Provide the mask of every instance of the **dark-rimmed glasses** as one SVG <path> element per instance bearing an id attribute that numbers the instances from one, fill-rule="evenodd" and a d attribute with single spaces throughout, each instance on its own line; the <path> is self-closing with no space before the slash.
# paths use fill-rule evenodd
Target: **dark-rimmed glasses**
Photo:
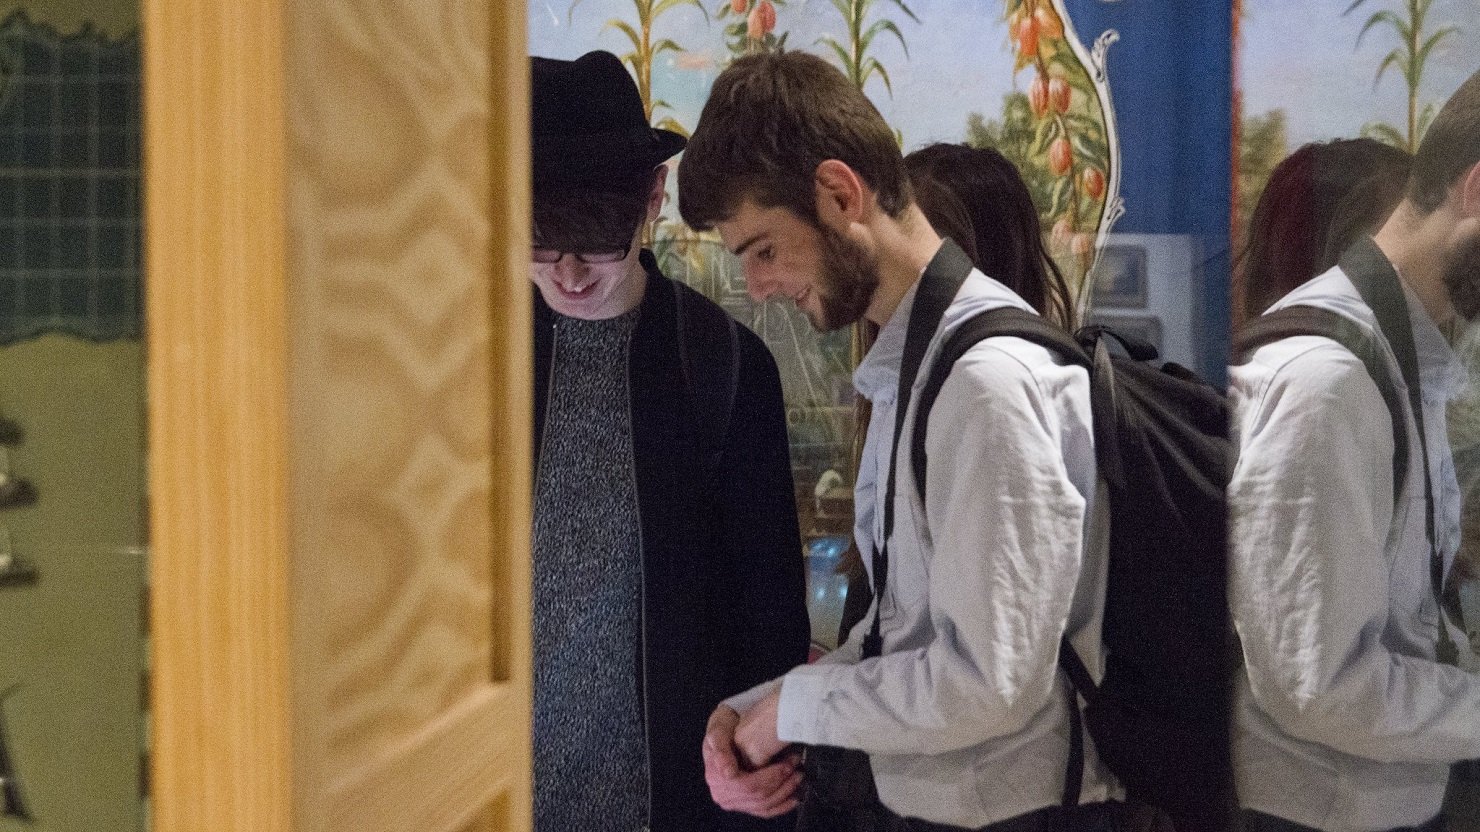
<path id="1" fill-rule="evenodd" d="M 623 247 L 580 252 L 565 252 L 555 249 L 532 246 L 532 262 L 546 264 L 554 264 L 560 261 L 565 254 L 569 254 L 581 263 L 590 265 L 597 264 L 611 264 L 625 260 L 632 248 L 632 243 Z"/>

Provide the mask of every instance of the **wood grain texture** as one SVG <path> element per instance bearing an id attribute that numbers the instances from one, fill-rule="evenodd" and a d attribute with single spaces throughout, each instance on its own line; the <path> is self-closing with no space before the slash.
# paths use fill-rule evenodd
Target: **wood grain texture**
<path id="1" fill-rule="evenodd" d="M 300 553 L 295 578 L 302 608 L 318 613 L 301 628 L 309 707 L 320 707 L 322 766 L 339 773 L 410 736 L 489 679 L 490 580 L 488 332 L 488 163 L 481 150 L 488 116 L 486 44 L 474 35 L 487 25 L 477 5 L 440 2 L 373 4 L 351 0 L 292 3 L 289 30 L 289 216 L 294 344 L 292 370 L 295 547 Z"/>
<path id="2" fill-rule="evenodd" d="M 527 783 L 527 658 L 519 630 L 527 627 L 528 397 L 515 379 L 528 375 L 526 265 L 514 272 L 509 228 L 525 220 L 520 188 L 527 158 L 520 140 L 494 137 L 526 130 L 527 116 L 508 100 L 507 76 L 491 70 L 491 14 L 508 15 L 474 0 L 407 3 L 307 0 L 290 4 L 287 56 L 289 261 L 291 269 L 294 579 L 300 625 L 295 632 L 302 829 L 453 829 L 493 799 Z"/>
<path id="3" fill-rule="evenodd" d="M 495 341 L 491 364 L 493 399 L 493 456 L 494 584 L 504 594 L 495 600 L 493 678 L 521 685 L 532 694 L 531 637 L 532 398 L 532 286 L 529 276 L 530 205 L 529 66 L 527 55 L 527 16 L 524 2 L 494 3 L 491 12 L 491 79 L 494 116 L 489 123 L 489 148 L 494 184 L 490 200 L 492 330 Z M 517 800 L 509 811 L 518 813 Z"/>
<path id="4" fill-rule="evenodd" d="M 148 282 L 155 739 L 153 828 L 158 832 L 529 830 L 529 479 L 528 91 L 524 6 L 460 0 L 205 3 L 201 0 L 152 0 L 144 7 Z"/>
<path id="5" fill-rule="evenodd" d="M 353 778 L 330 795 L 332 807 L 328 828 L 339 830 L 457 830 L 483 819 L 492 794 L 506 797 L 517 788 L 520 770 L 507 765 L 510 759 L 494 750 L 518 746 L 524 727 L 506 716 L 518 710 L 518 690 L 506 689 L 486 689 L 466 699 L 416 735 L 410 743 L 372 765 L 360 767 Z M 414 799 L 407 799 L 407 771 L 436 772 L 438 776 L 418 783 Z"/>
<path id="6" fill-rule="evenodd" d="M 528 246 L 531 239 L 530 214 L 529 62 L 527 56 L 527 12 L 524 2 L 493 3 L 490 13 L 492 114 L 488 134 L 493 183 L 490 203 L 491 251 L 491 297 L 493 345 L 490 369 L 493 394 L 492 496 L 494 617 L 491 647 L 491 671 L 509 689 L 507 722 L 520 727 L 496 751 L 506 786 L 482 816 L 486 832 L 527 832 L 531 829 L 532 759 L 530 728 L 532 708 L 531 564 L 532 472 L 532 335 L 531 330 L 532 286 L 528 278 Z"/>
<path id="7" fill-rule="evenodd" d="M 510 795 L 506 793 L 492 802 L 476 815 L 474 819 L 461 828 L 460 832 L 501 832 L 508 829 L 515 828 L 512 824 L 511 818 L 513 811 L 510 801 Z"/>
<path id="8" fill-rule="evenodd" d="M 244 0 L 230 5 L 194 0 L 148 0 L 143 8 L 148 356 L 153 650 L 152 815 L 155 832 L 272 832 L 289 829 L 291 784 L 289 690 L 286 375 L 281 34 L 280 4 L 275 0 Z"/>

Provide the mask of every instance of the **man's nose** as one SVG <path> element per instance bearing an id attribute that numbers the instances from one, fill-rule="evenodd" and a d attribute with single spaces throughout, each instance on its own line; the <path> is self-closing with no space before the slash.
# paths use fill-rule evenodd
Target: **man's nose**
<path id="1" fill-rule="evenodd" d="M 753 273 L 747 269 L 744 274 L 748 295 L 757 303 L 766 302 L 777 290 L 776 281 Z"/>
<path id="2" fill-rule="evenodd" d="M 589 270 L 589 266 L 578 259 L 574 253 L 562 253 L 560 259 L 551 266 L 558 277 L 579 277 Z"/>

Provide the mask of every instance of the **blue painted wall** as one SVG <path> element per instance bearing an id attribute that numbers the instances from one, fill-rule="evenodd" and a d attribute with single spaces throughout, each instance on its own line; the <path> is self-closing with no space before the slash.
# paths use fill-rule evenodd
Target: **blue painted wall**
<path id="1" fill-rule="evenodd" d="M 1219 384 L 1225 373 L 1229 313 L 1232 108 L 1232 17 L 1229 4 L 1181 0 L 1162 2 L 1066 0 L 1070 16 L 1084 43 L 1091 44 L 1106 29 L 1118 30 L 1121 40 L 1110 47 L 1107 65 L 1122 155 L 1122 194 L 1128 211 L 1113 229 L 1119 233 L 1190 234 L 1200 248 L 1201 272 L 1194 276 L 1199 373 Z"/>

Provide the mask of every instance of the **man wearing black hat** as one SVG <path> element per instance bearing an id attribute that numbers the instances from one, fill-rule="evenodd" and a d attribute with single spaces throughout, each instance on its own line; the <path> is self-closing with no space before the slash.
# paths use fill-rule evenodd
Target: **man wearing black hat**
<path id="1" fill-rule="evenodd" d="M 536 468 L 534 542 L 534 819 L 537 832 L 698 832 L 702 830 L 786 828 L 718 809 L 710 799 L 699 747 L 714 703 L 806 660 L 808 634 L 800 544 L 779 378 L 775 362 L 760 340 L 705 297 L 663 276 L 639 236 L 662 208 L 668 159 L 684 148 L 683 136 L 648 126 L 635 83 L 616 57 L 597 51 L 570 62 L 533 57 L 533 240 L 531 277 L 535 285 Z"/>

